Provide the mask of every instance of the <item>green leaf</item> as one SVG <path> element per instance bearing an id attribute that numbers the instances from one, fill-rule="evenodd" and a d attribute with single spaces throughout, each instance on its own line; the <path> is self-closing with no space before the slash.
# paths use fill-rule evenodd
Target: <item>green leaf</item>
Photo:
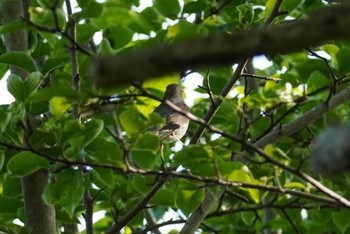
<path id="1" fill-rule="evenodd" d="M 4 214 L 7 213 L 17 213 L 17 210 L 22 207 L 23 207 L 23 203 L 21 200 L 21 199 L 14 198 L 10 198 L 4 197 L 1 193 L 0 198 L 0 205 L 1 203 L 0 209 L 0 213 Z"/>
<path id="2" fill-rule="evenodd" d="M 56 69 L 63 67 L 65 64 L 69 63 L 69 56 L 63 56 L 61 57 L 50 57 L 46 60 L 45 61 L 41 69 L 42 74 L 44 74 L 46 75 L 51 72 L 55 70 Z"/>
<path id="3" fill-rule="evenodd" d="M 141 194 L 145 194 L 152 188 L 152 184 L 154 184 L 155 177 L 143 177 L 145 176 L 135 174 L 132 181 L 133 183 L 133 185 L 137 192 L 138 192 Z"/>
<path id="4" fill-rule="evenodd" d="M 344 74 L 350 71 L 349 63 L 348 63 L 350 59 L 350 48 L 344 47 L 342 48 L 341 48 L 337 54 L 338 67 L 338 71 L 340 74 Z"/>
<path id="5" fill-rule="evenodd" d="M 174 159 L 174 165 L 177 166 L 181 165 L 184 167 L 195 167 L 201 162 L 206 162 L 209 158 L 209 154 L 208 152 L 203 145 L 191 145 L 184 148 L 180 151 L 175 154 Z"/>
<path id="6" fill-rule="evenodd" d="M 115 187 L 115 183 L 113 175 L 113 173 L 112 169 L 96 168 L 92 171 L 92 172 L 94 176 L 94 183 L 96 183 L 96 179 L 102 186 L 101 187 L 107 186 L 112 188 Z"/>
<path id="7" fill-rule="evenodd" d="M 88 157 L 93 160 L 97 162 L 104 163 L 121 163 L 123 158 L 123 154 L 122 150 L 119 145 L 114 142 L 109 141 L 104 137 L 100 135 L 88 145 L 86 146 L 85 150 L 88 154 Z"/>
<path id="8" fill-rule="evenodd" d="M 94 1 L 92 0 L 77 0 L 77 2 L 79 5 L 79 6 L 83 8 L 90 4 L 92 4 L 90 3 Z"/>
<path id="9" fill-rule="evenodd" d="M 194 13 L 201 12 L 206 6 L 207 2 L 204 0 L 198 0 L 196 1 L 188 1 L 190 2 L 185 1 L 184 8 L 183 7 L 183 12 L 190 13 Z"/>
<path id="10" fill-rule="evenodd" d="M 243 221 L 246 225 L 254 225 L 254 222 L 256 218 L 256 214 L 253 212 L 242 212 L 241 215 L 241 217 Z"/>
<path id="11" fill-rule="evenodd" d="M 5 159 L 5 155 L 3 151 L 0 151 L 0 173 L 2 169 L 4 164 Z"/>
<path id="12" fill-rule="evenodd" d="M 82 171 L 66 170 L 66 171 L 59 173 L 56 179 L 55 186 L 55 190 L 57 197 L 59 203 L 70 216 L 73 217 L 75 209 L 81 202 L 83 197 L 84 191 L 84 177 Z"/>
<path id="13" fill-rule="evenodd" d="M 141 150 L 143 151 L 137 150 L 132 150 L 131 153 L 132 160 L 136 163 L 135 164 L 142 168 L 147 169 L 154 169 L 154 167 L 159 166 L 161 161 L 160 155 L 157 155 L 151 152 L 152 151 L 147 151 Z"/>
<path id="14" fill-rule="evenodd" d="M 62 9 L 56 8 L 55 11 L 55 16 L 50 9 L 45 9 L 43 12 L 43 13 L 39 19 L 40 19 L 38 23 L 45 26 L 45 27 L 54 28 L 58 27 L 62 29 L 65 28 L 66 22 L 66 17 L 65 13 Z"/>
<path id="15" fill-rule="evenodd" d="M 59 117 L 64 115 L 71 106 L 72 104 L 67 98 L 58 96 L 50 99 L 49 103 L 50 111 L 53 116 Z"/>
<path id="16" fill-rule="evenodd" d="M 303 184 L 298 182 L 288 182 L 290 183 L 286 183 L 284 186 L 284 188 L 293 189 L 299 189 L 303 190 L 307 187 Z"/>
<path id="17" fill-rule="evenodd" d="M 279 148 L 278 148 L 271 144 L 267 144 L 264 149 L 265 153 L 269 155 L 271 157 L 285 164 L 289 164 L 291 160 L 285 152 L 284 152 Z"/>
<path id="18" fill-rule="evenodd" d="M 239 13 L 239 22 L 243 25 L 248 25 L 252 24 L 252 23 L 254 19 L 254 8 L 253 10 L 254 5 L 251 3 L 247 3 L 245 4 L 244 4 L 237 6 L 237 9 Z"/>
<path id="19" fill-rule="evenodd" d="M 297 8 L 302 4 L 304 3 L 304 0 L 284 0 L 282 3 L 280 8 L 283 10 L 290 12 L 291 12 Z"/>
<path id="20" fill-rule="evenodd" d="M 332 212 L 332 217 L 333 221 L 337 227 L 340 231 L 340 233 L 346 233 L 348 232 L 345 232 L 349 230 L 349 225 L 350 225 L 348 217 L 348 211 L 342 210 L 338 211 Z"/>
<path id="21" fill-rule="evenodd" d="M 261 193 L 263 192 L 257 189 L 245 189 L 243 190 L 247 191 L 251 199 L 257 204 L 259 204 L 261 201 L 264 195 L 265 194 Z"/>
<path id="22" fill-rule="evenodd" d="M 168 206 L 172 207 L 175 206 L 176 194 L 176 192 L 170 189 L 164 189 L 160 190 L 154 195 L 150 201 L 150 204 L 153 204 L 158 207 L 159 206 L 163 206 L 168 207 Z"/>
<path id="23" fill-rule="evenodd" d="M 1 55 L 0 56 L 0 63 L 3 63 L 9 65 L 13 65 L 18 67 L 24 70 L 29 72 L 33 72 L 37 70 L 36 69 L 35 63 L 32 57 L 27 54 L 28 53 L 16 51 L 11 51 L 13 52 L 8 52 Z"/>
<path id="24" fill-rule="evenodd" d="M 21 195 L 22 195 L 21 182 L 19 178 L 14 176 L 8 175 L 7 175 L 4 182 L 3 186 L 2 190 L 3 188 L 2 194 L 7 197 L 17 197 Z"/>
<path id="25" fill-rule="evenodd" d="M 53 145 L 57 143 L 57 139 L 55 139 L 55 136 L 53 132 L 51 131 L 52 132 L 43 131 L 41 128 L 34 130 L 29 139 L 31 145 L 37 147 L 41 146 L 41 147 L 46 144 L 49 145 Z"/>
<path id="26" fill-rule="evenodd" d="M 34 72 L 30 74 L 26 77 L 26 78 L 24 82 L 25 83 L 25 87 L 26 97 L 35 91 L 39 86 L 41 82 L 44 78 L 44 76 L 39 72 Z"/>
<path id="27" fill-rule="evenodd" d="M 126 45 L 131 41 L 134 34 L 134 33 L 130 28 L 125 26 L 121 26 L 117 25 L 118 26 L 112 25 L 106 29 L 104 33 L 104 37 L 108 39 L 112 48 L 117 49 L 119 49 Z"/>
<path id="28" fill-rule="evenodd" d="M 103 9 L 103 5 L 94 1 L 91 1 L 89 4 L 84 6 L 82 14 L 82 17 L 87 18 L 99 18 L 102 13 Z"/>
<path id="29" fill-rule="evenodd" d="M 20 29 L 24 28 L 28 25 L 27 24 L 24 20 L 20 19 L 19 20 L 15 20 L 0 26 L 0 35 L 13 32 Z"/>
<path id="30" fill-rule="evenodd" d="M 208 35 L 209 31 L 205 27 L 201 26 L 195 25 L 184 20 L 181 20 L 180 22 L 174 25 L 169 27 L 166 35 L 167 39 L 171 42 L 178 42 L 188 40 L 195 38 L 204 37 Z"/>
<path id="31" fill-rule="evenodd" d="M 148 23 L 148 22 L 147 18 L 145 18 L 137 12 L 126 9 L 122 7 L 107 7 L 103 12 L 102 16 L 98 20 L 94 20 L 91 22 L 95 23 L 95 25 L 99 27 L 104 28 L 109 25 L 127 26 L 128 27 L 135 32 L 139 33 L 148 34 L 153 30 L 152 24 Z"/>
<path id="32" fill-rule="evenodd" d="M 307 92 L 309 93 L 319 89 L 320 88 L 324 87 L 331 84 L 330 78 L 327 77 L 320 72 L 319 71 L 315 71 L 308 77 L 307 84 Z"/>
<path id="33" fill-rule="evenodd" d="M 199 206 L 203 200 L 205 192 L 204 193 L 204 189 L 191 190 L 181 189 L 180 189 L 177 194 L 176 201 L 177 207 L 178 207 L 187 215 L 194 211 L 195 209 L 199 207 Z"/>
<path id="34" fill-rule="evenodd" d="M 134 145 L 133 144 L 133 149 L 143 151 L 152 151 L 150 152 L 156 153 L 160 148 L 160 141 L 159 137 L 158 137 L 151 132 L 146 132 L 146 133 L 139 136 L 138 137 Z"/>
<path id="35" fill-rule="evenodd" d="M 80 125 L 76 125 L 75 121 L 71 122 L 74 124 L 70 124 L 65 126 L 65 130 L 68 135 L 72 135 L 68 138 L 69 143 L 77 150 L 79 151 L 83 149 L 94 140 L 95 140 L 102 131 L 104 127 L 104 123 L 102 120 L 96 119 L 88 119 L 84 124 L 81 129 L 77 127 Z"/>
<path id="36" fill-rule="evenodd" d="M 7 168 L 10 173 L 14 175 L 21 176 L 25 176 L 34 172 L 42 168 L 48 168 L 49 164 L 47 160 L 42 157 L 38 156 L 38 155 L 28 151 L 24 151 L 15 155 L 9 160 L 7 164 Z"/>
<path id="37" fill-rule="evenodd" d="M 16 100 L 23 102 L 25 101 L 26 96 L 25 85 L 23 80 L 18 76 L 14 74 L 12 74 L 8 77 L 7 82 L 7 88 L 8 90 Z"/>
<path id="38" fill-rule="evenodd" d="M 102 131 L 104 127 L 104 123 L 102 120 L 98 119 L 90 119 L 92 120 L 88 120 L 84 125 L 85 129 L 84 130 L 84 136 L 85 136 L 82 147 L 84 148 L 85 147 L 91 142 L 98 137 L 98 136 Z"/>
<path id="39" fill-rule="evenodd" d="M 62 8 L 63 2 L 65 0 L 38 0 L 36 1 L 40 4 L 39 5 L 45 8 L 49 8 L 49 9 L 55 6 L 55 7 L 59 7 L 61 6 Z"/>
<path id="40" fill-rule="evenodd" d="M 10 93 L 14 96 L 16 100 L 23 102 L 25 101 L 28 96 L 38 88 L 43 78 L 42 74 L 39 72 L 33 72 L 24 80 L 22 79 L 18 76 L 14 74 L 10 75 L 7 81 L 7 88 Z"/>
<path id="41" fill-rule="evenodd" d="M 165 0 L 167 1 L 161 0 L 154 0 L 153 3 L 154 7 L 163 15 L 168 18 L 172 19 L 176 19 L 180 11 L 180 5 L 178 0 Z"/>
<path id="42" fill-rule="evenodd" d="M 43 193 L 42 197 L 45 203 L 47 204 L 51 204 L 53 205 L 57 203 L 58 201 L 56 194 L 55 185 L 52 180 L 51 180 L 49 184 L 46 187 Z"/>
<path id="43" fill-rule="evenodd" d="M 253 179 L 251 175 L 248 173 L 242 170 L 234 170 L 234 171 L 227 175 L 227 179 L 231 181 L 240 182 L 244 182 L 248 183 L 252 182 Z"/>
<path id="44" fill-rule="evenodd" d="M 1 64 L 0 62 L 0 81 L 3 77 L 4 79 L 4 77 L 6 73 L 9 69 L 7 65 L 5 64 Z"/>
<path id="45" fill-rule="evenodd" d="M 109 41 L 105 38 L 103 38 L 100 44 L 99 50 L 99 54 L 104 55 L 110 55 L 115 53 L 114 50 L 111 45 Z"/>
<path id="46" fill-rule="evenodd" d="M 120 123 L 127 133 L 128 134 L 132 136 L 139 132 L 144 128 L 145 124 L 141 119 L 141 117 L 139 113 L 136 109 L 132 108 L 129 108 L 125 110 L 119 115 Z"/>
<path id="47" fill-rule="evenodd" d="M 94 35 L 94 34 L 100 29 L 95 26 L 96 25 L 90 24 L 84 23 L 86 24 L 81 24 L 77 25 L 77 40 L 78 42 L 83 44 L 87 43 L 92 39 Z"/>
<path id="48" fill-rule="evenodd" d="M 34 101 L 32 102 L 39 101 L 49 100 L 52 99 L 54 97 L 64 97 L 70 100 L 78 100 L 80 97 L 79 93 L 71 88 L 72 87 L 54 87 L 50 88 L 46 88 L 41 90 L 37 92 L 32 94 L 28 97 L 29 101 Z"/>

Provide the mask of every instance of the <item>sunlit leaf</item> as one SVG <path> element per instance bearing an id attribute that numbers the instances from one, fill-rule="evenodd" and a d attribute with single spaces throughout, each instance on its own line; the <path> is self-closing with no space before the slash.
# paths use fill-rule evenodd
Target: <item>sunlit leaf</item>
<path id="1" fill-rule="evenodd" d="M 50 111 L 53 116 L 59 117 L 65 114 L 68 109 L 70 108 L 72 103 L 66 98 L 65 97 L 61 97 L 57 96 L 59 97 L 54 97 L 50 99 L 49 105 L 50 107 Z"/>
<path id="2" fill-rule="evenodd" d="M 302 189 L 302 190 L 306 188 L 307 187 L 303 184 L 298 182 L 289 182 L 291 183 L 287 183 L 283 186 L 286 188 L 293 189 Z"/>

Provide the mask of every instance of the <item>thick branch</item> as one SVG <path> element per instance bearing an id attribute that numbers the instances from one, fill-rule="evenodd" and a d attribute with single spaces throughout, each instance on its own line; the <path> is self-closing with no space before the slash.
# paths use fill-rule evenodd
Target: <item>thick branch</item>
<path id="1" fill-rule="evenodd" d="M 241 76 L 242 72 L 246 65 L 248 61 L 249 60 L 240 61 L 234 73 L 230 79 L 223 89 L 220 94 L 221 97 L 225 98 L 228 94 L 234 85 L 238 80 Z M 204 118 L 205 123 L 209 124 L 214 116 L 218 110 L 223 101 L 223 99 L 219 98 L 217 98 L 212 105 L 211 105 Z M 200 138 L 203 134 L 205 130 L 205 126 L 204 125 L 200 125 L 197 129 L 193 135 L 191 139 L 190 144 L 194 144 L 197 143 Z"/>
<path id="2" fill-rule="evenodd" d="M 6 0 L 1 3 L 0 8 L 1 6 L 0 13 L 1 19 L 0 19 L 2 24 L 6 24 L 12 21 L 23 17 L 23 8 L 22 1 L 14 1 Z M 20 29 L 15 31 L 11 33 L 4 34 L 4 43 L 5 41 L 7 51 L 26 51 L 28 47 L 27 33 L 24 29 Z M 15 66 L 10 66 L 11 73 L 18 75 L 24 79 L 27 75 L 25 71 Z"/>
<path id="3" fill-rule="evenodd" d="M 189 218 L 186 222 L 185 225 L 180 232 L 180 234 L 184 234 L 195 233 L 195 232 L 198 228 L 209 212 L 210 209 L 217 200 L 217 199 L 221 197 L 225 190 L 224 186 L 222 186 L 220 191 L 219 194 L 213 194 L 212 191 L 208 190 L 206 192 L 205 198 L 201 204 L 197 209 Z"/>
<path id="4" fill-rule="evenodd" d="M 346 102 L 350 100 L 350 86 L 330 99 L 328 103 L 327 102 L 321 103 L 301 116 L 295 120 L 276 129 L 272 131 L 262 138 L 255 143 L 256 147 L 263 148 L 268 144 L 275 143 L 287 136 L 289 136 L 301 130 L 311 123 L 319 118 L 329 111 Z"/>
<path id="5" fill-rule="evenodd" d="M 96 60 L 94 66 L 94 82 L 100 86 L 112 86 L 137 80 L 143 80 L 161 76 L 170 73 L 184 70 L 231 64 L 241 59 L 246 59 L 259 54 L 273 55 L 286 53 L 301 50 L 312 46 L 316 46 L 329 40 L 350 38 L 350 30 L 347 29 L 350 22 L 350 4 L 342 4 L 344 5 L 324 8 L 317 13 L 312 15 L 307 20 L 299 20 L 277 26 L 267 28 L 238 32 L 231 35 L 223 33 L 214 35 L 204 39 L 199 39 L 185 42 L 173 45 L 164 45 L 135 52 L 122 54 L 115 56 L 106 57 Z"/>
<path id="6" fill-rule="evenodd" d="M 149 201 L 163 185 L 166 181 L 166 179 L 162 177 L 160 177 L 157 182 L 154 186 L 143 199 L 138 202 L 130 211 L 115 224 L 112 225 L 110 229 L 105 232 L 107 234 L 117 233 L 119 231 L 135 217 L 138 213 L 144 209 Z"/>

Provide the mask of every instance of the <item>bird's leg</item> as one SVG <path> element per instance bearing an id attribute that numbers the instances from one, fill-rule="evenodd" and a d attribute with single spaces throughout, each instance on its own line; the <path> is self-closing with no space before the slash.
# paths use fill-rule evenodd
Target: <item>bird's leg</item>
<path id="1" fill-rule="evenodd" d="M 161 141 L 160 147 L 161 159 L 162 163 L 161 167 L 165 172 L 166 170 L 166 169 L 164 157 L 164 145 Z"/>
<path id="2" fill-rule="evenodd" d="M 174 136 L 174 139 L 180 143 L 181 143 L 182 146 L 184 146 L 184 144 L 176 135 L 172 133 L 173 134 L 171 134 L 173 138 Z"/>

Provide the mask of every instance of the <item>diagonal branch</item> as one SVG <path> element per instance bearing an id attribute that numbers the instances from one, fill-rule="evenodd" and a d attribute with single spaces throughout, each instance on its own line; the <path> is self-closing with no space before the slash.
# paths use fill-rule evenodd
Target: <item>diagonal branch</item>
<path id="1" fill-rule="evenodd" d="M 348 87 L 331 98 L 328 103 L 324 102 L 319 104 L 295 120 L 276 129 L 272 131 L 263 137 L 254 144 L 258 147 L 263 148 L 268 144 L 276 143 L 283 138 L 291 135 L 301 130 L 311 123 L 319 118 L 329 111 L 350 100 L 350 87 Z"/>
<path id="2" fill-rule="evenodd" d="M 166 177 L 159 177 L 159 178 L 157 182 L 154 186 L 143 199 L 138 202 L 130 211 L 125 214 L 125 216 L 120 219 L 117 223 L 112 225 L 109 230 L 108 230 L 104 233 L 109 234 L 116 233 L 119 231 L 127 224 L 140 212 L 144 209 L 149 201 L 155 194 L 163 185 L 166 181 Z"/>

